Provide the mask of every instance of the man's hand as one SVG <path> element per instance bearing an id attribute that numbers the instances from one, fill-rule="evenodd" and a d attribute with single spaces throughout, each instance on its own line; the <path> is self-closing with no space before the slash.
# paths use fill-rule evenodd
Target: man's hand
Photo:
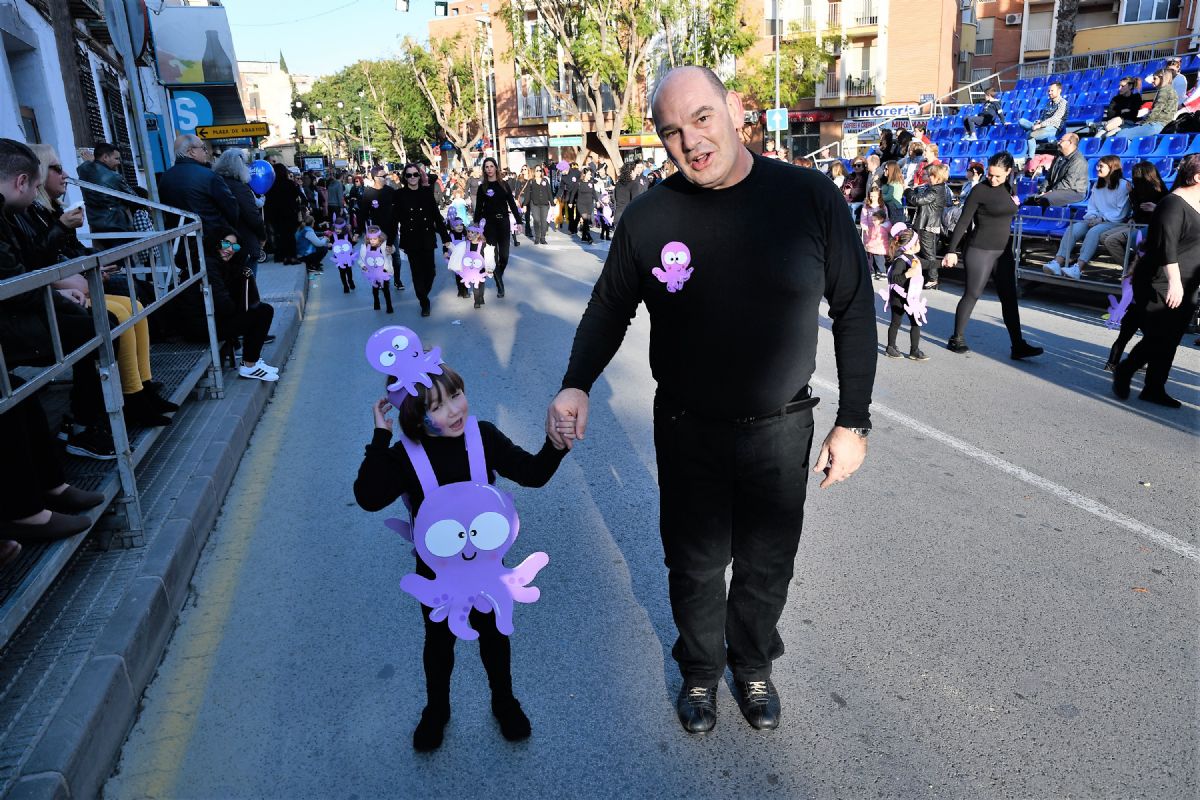
<path id="1" fill-rule="evenodd" d="M 69 229 L 77 229 L 82 226 L 84 219 L 84 209 L 80 207 L 71 211 L 63 213 L 59 218 L 59 222 L 65 227 Z"/>
<path id="2" fill-rule="evenodd" d="M 546 422 L 546 433 L 555 447 L 571 449 L 575 440 L 584 439 L 589 414 L 589 395 L 579 389 L 562 389 L 548 407 Z"/>
<path id="3" fill-rule="evenodd" d="M 820 485 L 822 489 L 845 480 L 859 468 L 865 459 L 867 451 L 867 440 L 844 427 L 835 426 L 824 440 L 816 463 L 813 469 L 815 473 L 825 472 L 826 476 Z"/>
<path id="4" fill-rule="evenodd" d="M 83 293 L 77 289 L 71 288 L 65 288 L 56 290 L 61 296 L 69 300 L 82 306 L 86 306 L 87 302 L 87 299 Z"/>

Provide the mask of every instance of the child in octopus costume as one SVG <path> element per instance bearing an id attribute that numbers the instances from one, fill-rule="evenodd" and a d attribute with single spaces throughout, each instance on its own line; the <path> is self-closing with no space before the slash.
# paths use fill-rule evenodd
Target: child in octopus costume
<path id="1" fill-rule="evenodd" d="M 428 701 L 413 735 L 413 748 L 425 752 L 439 747 L 450 715 L 449 692 L 457 639 L 477 640 L 491 690 L 493 713 L 505 738 L 513 742 L 530 736 L 531 726 L 513 692 L 510 665 L 513 604 L 536 602 L 541 590 L 529 585 L 548 559 L 545 553 L 534 553 L 513 569 L 502 562 L 518 535 L 519 519 L 510 495 L 492 485 L 497 474 L 524 486 L 539 487 L 548 483 L 565 455 L 546 439 L 536 456 L 514 444 L 492 424 L 470 418 L 463 379 L 441 361 L 437 348 L 426 354 L 416 333 L 404 327 L 390 326 L 373 333 L 365 350 L 371 367 L 388 376 L 387 395 L 374 403 L 375 430 L 354 484 L 355 498 L 366 511 L 381 511 L 401 498 L 410 510 L 411 522 L 389 518 L 385 524 L 413 544 L 417 570 L 401 579 L 400 587 L 421 601 L 425 635 L 423 658 Z M 388 413 L 397 408 L 401 442 L 392 446 L 394 423 Z"/>
<path id="2" fill-rule="evenodd" d="M 899 358 L 903 356 L 896 346 L 897 337 L 903 319 L 907 315 L 910 325 L 910 349 L 908 357 L 915 361 L 924 361 L 929 359 L 920 349 L 921 328 L 926 322 L 927 303 L 922 294 L 922 263 L 915 258 L 921 250 L 917 233 L 902 222 L 895 222 L 890 229 L 889 251 L 890 263 L 886 285 L 878 292 L 884 300 L 884 310 L 891 309 L 891 321 L 888 332 L 888 344 L 884 353 L 890 358 Z"/>
<path id="3" fill-rule="evenodd" d="M 487 244 L 484 232 L 486 220 L 482 218 L 466 229 L 466 240 L 454 244 L 451 248 L 448 260 L 448 268 L 456 273 L 456 278 L 464 288 L 473 290 L 475 310 L 484 306 L 484 282 L 494 267 L 493 254 Z"/>
<path id="4" fill-rule="evenodd" d="M 355 258 L 353 243 L 350 237 L 349 227 L 344 220 L 339 221 L 336 215 L 333 220 L 333 236 L 331 244 L 331 253 L 343 286 L 344 293 L 348 293 L 356 288 L 353 278 L 353 265 Z"/>
<path id="5" fill-rule="evenodd" d="M 359 250 L 358 259 L 366 280 L 372 287 L 374 310 L 380 310 L 380 293 L 386 302 L 386 313 L 393 313 L 390 285 L 393 273 L 391 258 L 386 251 L 386 240 L 382 232 L 376 225 L 366 227 L 364 241 Z"/>
<path id="6" fill-rule="evenodd" d="M 467 241 L 468 235 L 465 222 L 459 215 L 457 209 L 452 206 L 447 210 L 446 223 L 450 237 L 448 242 L 443 244 L 443 254 L 450 269 L 454 271 L 451 262 L 451 256 L 456 246 Z M 454 272 L 457 291 L 457 296 L 464 299 L 470 297 L 468 289 L 463 285 L 461 277 L 458 272 Z"/>

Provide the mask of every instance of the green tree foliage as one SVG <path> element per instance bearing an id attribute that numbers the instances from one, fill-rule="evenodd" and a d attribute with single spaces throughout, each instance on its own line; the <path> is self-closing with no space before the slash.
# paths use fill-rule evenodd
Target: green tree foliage
<path id="1" fill-rule="evenodd" d="M 332 138 L 343 141 L 353 150 L 363 144 L 364 132 L 381 160 L 408 160 L 420 152 L 428 156 L 436 145 L 437 127 L 435 117 L 424 96 L 412 80 L 403 61 L 395 58 L 373 61 L 361 61 L 345 68 L 336 74 L 319 79 L 308 94 L 303 97 L 310 117 L 320 119 Z M 356 106 L 362 107 L 362 113 L 354 110 Z M 344 108 L 336 107 L 340 100 Z"/>
<path id="2" fill-rule="evenodd" d="M 835 57 L 811 35 L 802 33 L 794 23 L 791 32 L 780 40 L 780 104 L 785 107 L 792 107 L 802 98 L 814 96 L 817 83 L 822 81 Z M 770 108 L 775 106 L 775 60 L 773 54 L 756 63 L 739 62 L 736 78 L 730 82 L 730 87 L 742 94 L 748 105 L 756 105 L 760 108 Z"/>
<path id="3" fill-rule="evenodd" d="M 711 0 L 699 3 L 688 0 L 659 0 L 657 5 L 661 34 L 657 50 L 660 70 L 683 65 L 702 65 L 717 71 L 728 58 L 740 56 L 753 45 L 755 37 L 740 13 L 738 0 Z"/>
<path id="4" fill-rule="evenodd" d="M 425 107 L 429 109 L 438 129 L 460 154 L 482 136 L 487 129 L 486 85 L 482 63 L 482 48 L 478 39 L 457 37 L 435 40 L 426 47 L 407 37 L 401 45 L 401 60 L 404 70 L 403 78 L 412 89 L 420 93 Z"/>

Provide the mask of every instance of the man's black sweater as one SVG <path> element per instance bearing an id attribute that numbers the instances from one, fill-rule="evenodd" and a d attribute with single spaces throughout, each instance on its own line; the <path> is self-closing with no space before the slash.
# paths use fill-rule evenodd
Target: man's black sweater
<path id="1" fill-rule="evenodd" d="M 354 485 L 355 500 L 366 511 L 380 511 L 393 503 L 403 494 L 407 494 L 413 515 L 418 511 L 424 499 L 424 494 L 408 456 L 400 442 L 392 445 L 392 432 L 377 427 L 367 448 Z M 480 421 L 479 426 L 490 482 L 494 483 L 497 474 L 523 486 L 534 487 L 544 486 L 551 478 L 568 451 L 555 449 L 547 438 L 538 454 L 531 454 L 512 442 L 490 422 Z M 422 444 L 440 485 L 471 480 L 465 440 L 460 437 L 423 437 Z"/>
<path id="2" fill-rule="evenodd" d="M 588 391 L 615 353 L 640 302 L 645 302 L 651 317 L 650 363 L 661 396 L 701 416 L 729 420 L 762 415 L 780 409 L 807 385 L 815 368 L 819 307 L 823 295 L 829 302 L 840 390 L 837 426 L 867 427 L 877 352 L 872 286 L 864 250 L 843 198 L 823 174 L 755 156 L 750 174 L 735 186 L 717 191 L 699 189 L 678 173 L 632 202 L 621 218 L 610 252 L 577 332 L 563 387 Z M 673 294 L 651 271 L 664 266 L 662 251 L 672 241 L 690 249 L 692 276 Z"/>

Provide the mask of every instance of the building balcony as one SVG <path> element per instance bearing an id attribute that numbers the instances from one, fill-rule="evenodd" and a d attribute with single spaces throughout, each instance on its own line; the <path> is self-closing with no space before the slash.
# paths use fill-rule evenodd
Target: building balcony
<path id="1" fill-rule="evenodd" d="M 847 31 L 862 32 L 858 29 L 878 27 L 880 16 L 879 12 L 880 0 L 841 0 L 820 5 L 806 5 L 796 8 L 794 3 L 786 2 L 783 10 L 784 20 L 783 32 L 788 33 L 795 29 L 802 33 L 841 32 Z"/>
<path id="2" fill-rule="evenodd" d="M 1049 51 L 1051 43 L 1051 29 L 1044 29 L 1042 30 L 1027 30 L 1025 34 L 1024 51 L 1028 52 Z"/>
<path id="3" fill-rule="evenodd" d="M 855 104 L 862 99 L 873 103 L 877 98 L 878 90 L 874 73 L 862 72 L 841 77 L 835 71 L 826 74 L 824 82 L 818 84 L 816 94 L 817 105 L 822 106 Z"/>
<path id="4" fill-rule="evenodd" d="M 539 91 L 519 92 L 517 106 L 518 118 L 522 124 L 528 121 L 543 121 L 549 118 L 556 118 L 562 115 L 561 104 L 544 88 Z"/>

